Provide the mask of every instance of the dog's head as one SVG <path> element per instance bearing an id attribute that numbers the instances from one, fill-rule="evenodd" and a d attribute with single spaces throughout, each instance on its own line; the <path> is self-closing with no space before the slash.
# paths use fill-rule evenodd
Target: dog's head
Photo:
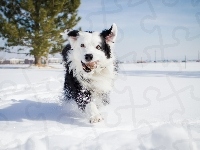
<path id="1" fill-rule="evenodd" d="M 113 45 L 116 39 L 117 33 L 117 28 L 116 24 L 113 24 L 110 29 L 102 31 L 101 33 L 97 32 L 86 32 L 74 30 L 70 31 L 66 31 L 60 35 L 62 35 L 69 40 L 72 49 L 73 49 L 70 53 L 69 59 L 74 62 L 76 63 L 76 67 L 78 64 L 82 68 L 78 68 L 88 73 L 100 67 L 105 66 L 106 66 L 107 61 L 113 59 L 112 48 Z"/>

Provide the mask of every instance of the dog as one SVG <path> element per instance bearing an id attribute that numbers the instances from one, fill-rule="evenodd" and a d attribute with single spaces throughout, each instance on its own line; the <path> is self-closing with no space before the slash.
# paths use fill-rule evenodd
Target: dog
<path id="1" fill-rule="evenodd" d="M 64 100 L 75 100 L 77 104 L 79 109 L 88 113 L 90 117 L 90 123 L 95 123 L 104 120 L 99 111 L 100 107 L 109 103 L 109 95 L 113 85 L 117 72 L 117 67 L 115 57 L 113 51 L 113 47 L 115 43 L 117 35 L 117 27 L 115 23 L 113 23 L 110 29 L 104 29 L 101 33 L 97 32 L 86 31 L 86 32 L 75 30 L 65 30 L 61 35 L 69 42 L 62 51 L 63 61 L 65 65 L 66 71 L 64 85 Z"/>

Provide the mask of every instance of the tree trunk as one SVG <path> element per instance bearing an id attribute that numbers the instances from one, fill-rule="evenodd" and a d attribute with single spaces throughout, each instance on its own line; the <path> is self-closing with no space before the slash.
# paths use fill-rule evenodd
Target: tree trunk
<path id="1" fill-rule="evenodd" d="M 49 63 L 49 59 L 47 55 L 46 59 L 46 63 L 45 61 L 46 66 L 50 65 L 47 63 Z"/>
<path id="2" fill-rule="evenodd" d="M 41 60 L 41 56 L 34 56 L 35 60 L 35 65 L 40 66 L 42 65 Z"/>

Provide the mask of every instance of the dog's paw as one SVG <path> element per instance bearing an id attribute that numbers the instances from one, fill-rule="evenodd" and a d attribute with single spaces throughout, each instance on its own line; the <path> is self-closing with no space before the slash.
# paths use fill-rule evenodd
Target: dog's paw
<path id="1" fill-rule="evenodd" d="M 99 113 L 98 115 L 92 116 L 90 119 L 90 123 L 94 123 L 101 122 L 103 119 L 101 115 Z"/>

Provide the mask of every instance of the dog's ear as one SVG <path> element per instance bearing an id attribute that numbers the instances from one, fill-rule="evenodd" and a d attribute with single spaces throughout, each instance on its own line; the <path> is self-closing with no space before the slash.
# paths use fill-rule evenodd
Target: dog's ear
<path id="1" fill-rule="evenodd" d="M 79 31 L 78 30 L 75 30 L 68 32 L 68 34 L 67 34 L 69 38 L 74 39 L 72 40 L 77 40 L 77 39 L 79 35 Z"/>
<path id="2" fill-rule="evenodd" d="M 116 39 L 117 35 L 117 27 L 115 23 L 113 23 L 110 29 L 102 31 L 101 34 L 101 35 L 105 40 L 107 44 L 114 43 Z"/>
<path id="3" fill-rule="evenodd" d="M 79 38 L 79 31 L 77 30 L 73 30 L 69 32 L 68 31 L 68 35 L 67 33 L 69 41 L 72 46 L 72 48 L 75 41 L 76 43 L 78 36 Z"/>
<path id="4" fill-rule="evenodd" d="M 63 36 L 63 39 L 68 39 L 71 41 L 69 42 L 76 41 L 79 35 L 79 31 L 77 30 L 67 30 L 69 29 L 65 30 L 63 33 L 59 33 Z"/>

